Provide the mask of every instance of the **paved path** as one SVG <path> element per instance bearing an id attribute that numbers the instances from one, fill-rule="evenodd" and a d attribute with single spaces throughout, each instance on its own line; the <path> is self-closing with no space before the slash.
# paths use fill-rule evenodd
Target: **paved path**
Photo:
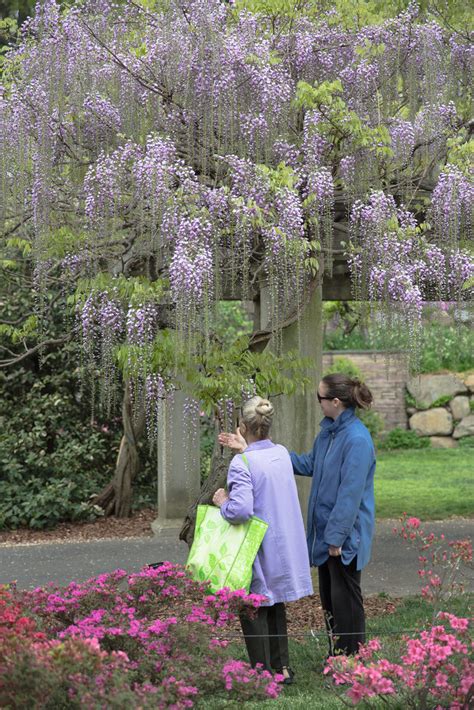
<path id="1" fill-rule="evenodd" d="M 0 584 L 16 580 L 19 588 L 32 588 L 52 582 L 66 584 L 72 580 L 83 581 L 98 574 L 120 568 L 130 572 L 139 570 L 143 565 L 165 560 L 182 564 L 186 559 L 188 546 L 177 540 L 177 531 L 168 531 L 159 538 L 135 538 L 80 542 L 70 542 L 26 545 L 0 546 Z M 391 531 L 396 523 L 392 521 L 377 522 L 372 559 L 363 574 L 363 588 L 366 595 L 384 592 L 392 596 L 400 596 L 418 593 L 420 589 L 418 574 L 418 552 L 407 545 Z M 425 529 L 438 534 L 444 533 L 447 539 L 474 538 L 474 520 L 457 519 L 423 524 Z M 471 579 L 471 588 L 474 592 L 474 584 Z"/>

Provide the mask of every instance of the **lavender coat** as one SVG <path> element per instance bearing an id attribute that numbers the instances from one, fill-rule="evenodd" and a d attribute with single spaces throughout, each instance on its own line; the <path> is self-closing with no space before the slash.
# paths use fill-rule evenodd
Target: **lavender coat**
<path id="1" fill-rule="evenodd" d="M 292 465 L 288 451 L 282 445 L 276 445 L 268 439 L 250 444 L 244 452 L 250 466 L 248 468 L 239 454 L 231 460 L 227 479 L 229 498 L 221 507 L 221 514 L 228 522 L 237 524 L 244 522 L 254 515 L 264 520 L 269 526 L 253 566 L 253 573 L 250 592 L 267 596 L 269 606 L 281 602 L 293 601 L 313 593 L 305 531 L 299 503 Z"/>

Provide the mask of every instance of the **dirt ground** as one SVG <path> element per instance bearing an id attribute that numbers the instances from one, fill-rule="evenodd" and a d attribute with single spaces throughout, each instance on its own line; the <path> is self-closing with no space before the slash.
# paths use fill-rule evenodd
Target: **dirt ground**
<path id="1" fill-rule="evenodd" d="M 19 544 L 50 542 L 98 540 L 119 538 L 144 537 L 152 537 L 151 523 L 157 517 L 156 509 L 146 508 L 134 513 L 132 517 L 122 519 L 111 517 L 99 518 L 93 522 L 76 522 L 60 523 L 52 530 L 35 530 L 28 528 L 21 528 L 16 530 L 0 531 L 0 543 Z"/>

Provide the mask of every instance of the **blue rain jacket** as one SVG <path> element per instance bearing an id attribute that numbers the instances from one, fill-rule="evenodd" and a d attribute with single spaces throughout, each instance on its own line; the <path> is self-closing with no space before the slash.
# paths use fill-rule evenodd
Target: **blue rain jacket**
<path id="1" fill-rule="evenodd" d="M 375 453 L 371 435 L 365 426 L 356 415 L 354 408 L 348 408 L 335 420 L 325 416 L 321 423 L 321 430 L 310 453 L 301 455 L 291 452 L 291 459 L 295 474 L 313 477 L 308 507 L 307 538 L 310 562 L 314 567 L 322 564 L 329 558 L 328 545 L 342 547 L 342 562 L 347 566 L 357 555 L 357 570 L 363 569 L 369 563 L 375 520 L 374 483 Z"/>

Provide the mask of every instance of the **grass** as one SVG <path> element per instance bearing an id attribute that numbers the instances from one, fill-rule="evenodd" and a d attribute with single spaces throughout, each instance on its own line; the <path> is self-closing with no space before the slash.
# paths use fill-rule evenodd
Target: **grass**
<path id="1" fill-rule="evenodd" d="M 322 673 L 323 662 L 327 651 L 327 645 L 324 638 L 311 638 L 303 642 L 290 641 L 290 663 L 297 673 L 295 685 L 285 687 L 278 699 L 264 702 L 245 702 L 245 710 L 251 710 L 261 708 L 280 710 L 340 710 L 344 705 L 344 689 L 336 688 Z M 430 625 L 433 619 L 433 607 L 420 597 L 408 597 L 400 604 L 395 613 L 372 618 L 367 621 L 367 638 L 375 636 L 379 637 L 388 658 L 395 662 L 400 660 L 401 636 L 403 631 L 408 631 Z M 467 595 L 450 600 L 449 610 L 457 615 L 467 617 L 472 606 L 473 595 Z M 205 703 L 196 706 L 202 710 L 217 710 L 223 707 L 229 708 L 242 706 L 236 703 L 226 702 L 223 697 L 217 698 L 206 698 Z M 233 657 L 247 660 L 243 644 L 233 644 Z"/>
<path id="2" fill-rule="evenodd" d="M 379 451 L 377 457 L 377 465 L 375 481 L 376 511 L 377 518 L 398 518 L 404 511 L 425 520 L 445 519 L 454 516 L 472 517 L 474 513 L 474 488 L 473 484 L 474 458 L 474 449 L 462 448 L 447 450 L 425 449 L 417 450 Z"/>

